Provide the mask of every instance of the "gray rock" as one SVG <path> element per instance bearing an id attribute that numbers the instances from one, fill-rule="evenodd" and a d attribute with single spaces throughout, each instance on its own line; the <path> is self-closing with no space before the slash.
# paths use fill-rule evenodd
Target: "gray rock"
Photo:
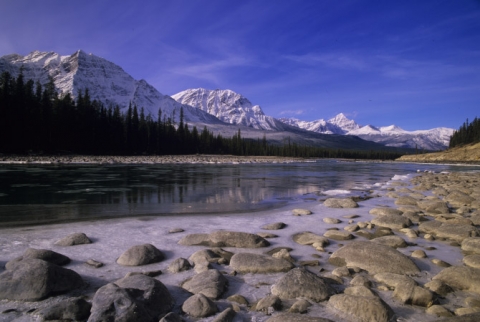
<path id="1" fill-rule="evenodd" d="M 394 290 L 393 296 L 405 304 L 410 304 L 419 306 L 428 307 L 433 304 L 434 298 L 433 294 L 429 291 L 421 287 L 417 286 L 416 282 L 409 277 L 402 275 L 390 273 L 379 273 L 374 276 L 376 280 L 385 284 L 390 288 L 393 288 Z"/>
<path id="2" fill-rule="evenodd" d="M 306 215 L 310 215 L 313 213 L 309 210 L 305 209 L 293 209 L 292 211 L 293 215 L 298 216 Z"/>
<path id="3" fill-rule="evenodd" d="M 323 278 L 312 273 L 303 268 L 296 268 L 291 270 L 272 286 L 271 291 L 273 295 L 277 295 L 282 299 L 292 299 L 301 297 L 310 299 L 316 302 L 320 302 L 328 299 L 331 295 L 336 293 L 335 291 Z"/>
<path id="4" fill-rule="evenodd" d="M 218 299 L 225 290 L 226 290 L 228 282 L 226 278 L 216 269 L 210 269 L 196 275 L 189 279 L 183 282 L 181 286 L 188 291 L 194 294 L 202 294 L 212 299 Z"/>
<path id="5" fill-rule="evenodd" d="M 324 218 L 323 217 L 323 222 L 327 223 L 328 224 L 338 224 L 342 222 L 342 221 L 336 218 L 328 217 Z"/>
<path id="6" fill-rule="evenodd" d="M 349 198 L 329 198 L 325 200 L 324 204 L 326 207 L 333 208 L 355 208 L 359 207 L 357 203 L 353 199 Z"/>
<path id="7" fill-rule="evenodd" d="M 312 245 L 316 243 L 317 243 L 323 246 L 328 245 L 329 243 L 328 239 L 326 237 L 314 234 L 315 233 L 307 232 L 302 232 L 296 234 L 292 236 L 293 241 L 299 244 L 304 245 Z"/>
<path id="8" fill-rule="evenodd" d="M 60 240 L 56 242 L 55 241 L 55 245 L 62 246 L 72 246 L 77 245 L 88 244 L 92 243 L 90 239 L 83 233 L 74 233 L 72 234 L 67 236 Z"/>
<path id="9" fill-rule="evenodd" d="M 431 315 L 434 315 L 440 317 L 449 317 L 453 316 L 453 314 L 441 305 L 433 305 L 424 312 Z"/>
<path id="10" fill-rule="evenodd" d="M 160 316 L 169 312 L 174 307 L 174 301 L 166 287 L 159 281 L 153 278 L 140 274 L 126 277 L 114 283 L 110 283 L 100 288 L 96 293 L 92 301 L 92 307 L 90 316 L 87 322 L 114 321 L 124 321 L 153 322 L 158 321 Z"/>
<path id="11" fill-rule="evenodd" d="M 37 315 L 41 317 L 43 321 L 55 320 L 78 321 L 84 321 L 88 319 L 92 305 L 83 299 L 81 298 L 71 298 L 62 301 L 58 303 L 55 303 L 45 308 L 34 311 L 32 315 Z"/>
<path id="12" fill-rule="evenodd" d="M 6 263 L 5 268 L 9 269 L 13 263 L 20 261 L 24 259 L 40 259 L 60 266 L 68 264 L 71 261 L 69 257 L 53 251 L 44 249 L 40 249 L 28 248 L 21 257 L 17 258 Z"/>
<path id="13" fill-rule="evenodd" d="M 394 208 L 382 207 L 375 207 L 377 208 L 373 208 L 368 212 L 372 215 L 376 216 L 391 215 L 395 215 L 399 216 L 402 215 L 403 212 L 399 210 Z"/>
<path id="14" fill-rule="evenodd" d="M 257 235 L 248 233 L 241 232 L 223 231 L 218 231 L 210 234 L 194 234 L 188 235 L 181 239 L 178 244 L 187 246 L 200 245 L 214 247 L 226 247 L 249 248 L 253 248 L 266 247 L 271 244 L 265 239 Z"/>
<path id="15" fill-rule="evenodd" d="M 333 295 L 328 302 L 328 306 L 339 311 L 348 316 L 350 320 L 361 322 L 389 322 L 393 320 L 394 316 L 394 312 L 387 304 L 377 297 L 366 297 L 343 294 Z"/>
<path id="16" fill-rule="evenodd" d="M 278 296 L 272 295 L 268 295 L 260 300 L 259 300 L 255 307 L 255 311 L 262 312 L 270 316 L 273 311 L 277 311 L 281 310 L 282 306 L 282 304 L 281 300 Z"/>
<path id="17" fill-rule="evenodd" d="M 476 312 L 478 313 L 475 313 L 459 316 L 452 317 L 439 320 L 436 321 L 439 322 L 476 322 L 480 321 L 480 312 Z"/>
<path id="18" fill-rule="evenodd" d="M 335 240 L 349 240 L 354 238 L 354 236 L 347 231 L 327 230 L 329 231 L 325 232 L 324 237 Z"/>
<path id="19" fill-rule="evenodd" d="M 191 269 L 192 267 L 190 263 L 187 259 L 182 258 L 178 258 L 171 262 L 167 269 L 170 273 L 176 273 Z"/>
<path id="20" fill-rule="evenodd" d="M 235 302 L 239 304 L 247 306 L 248 305 L 248 301 L 243 296 L 238 294 L 234 294 L 234 295 L 228 297 L 227 300 L 231 302 Z"/>
<path id="21" fill-rule="evenodd" d="M 268 322 L 334 322 L 331 320 L 320 317 L 316 317 L 308 316 L 300 314 L 288 313 L 281 313 L 283 314 L 276 315 L 265 321 Z"/>
<path id="22" fill-rule="evenodd" d="M 435 221 L 424 222 L 420 224 L 418 228 L 420 232 L 427 233 L 432 235 L 438 238 L 444 238 L 456 241 L 460 243 L 466 238 L 478 236 L 478 229 L 470 224 L 454 224 L 446 222 Z"/>
<path id="23" fill-rule="evenodd" d="M 232 308 L 228 308 L 226 309 L 216 316 L 214 320 L 211 321 L 213 322 L 232 322 L 236 315 L 236 313 Z"/>
<path id="24" fill-rule="evenodd" d="M 102 263 L 92 259 L 88 259 L 86 262 L 86 264 L 95 268 L 99 268 L 103 266 L 104 264 Z"/>
<path id="25" fill-rule="evenodd" d="M 433 278 L 433 280 L 439 280 L 456 290 L 463 290 L 475 292 L 480 293 L 480 269 L 473 268 L 464 266 L 452 266 L 442 270 L 442 271 Z"/>
<path id="26" fill-rule="evenodd" d="M 469 195 L 463 192 L 457 190 L 455 191 L 451 191 L 446 197 L 445 195 L 445 200 L 449 202 L 451 204 L 457 206 L 470 205 L 475 199 Z"/>
<path id="27" fill-rule="evenodd" d="M 408 196 L 400 196 L 400 197 L 396 199 L 394 203 L 397 205 L 417 205 L 418 200 L 412 197 Z"/>
<path id="28" fill-rule="evenodd" d="M 288 312 L 291 313 L 298 313 L 302 314 L 307 313 L 308 309 L 312 304 L 308 301 L 304 299 L 298 299 L 290 308 Z"/>
<path id="29" fill-rule="evenodd" d="M 284 272 L 288 271 L 294 267 L 293 264 L 283 259 L 279 259 L 266 255 L 247 253 L 236 253 L 232 258 L 230 262 L 230 267 L 235 270 L 241 273 L 265 273 Z"/>
<path id="30" fill-rule="evenodd" d="M 400 248 L 407 247 L 407 245 L 404 239 L 399 236 L 395 235 L 392 235 L 388 236 L 384 236 L 376 238 L 373 239 L 372 242 L 378 243 L 389 246 L 395 248 Z"/>
<path id="31" fill-rule="evenodd" d="M 339 249 L 332 254 L 328 261 L 337 266 L 358 267 L 367 271 L 372 274 L 384 272 L 403 274 L 416 273 L 420 271 L 410 258 L 388 246 L 368 241 L 354 241 Z"/>
<path id="32" fill-rule="evenodd" d="M 186 300 L 182 306 L 182 310 L 187 314 L 193 317 L 199 318 L 206 317 L 213 315 L 218 312 L 218 309 L 214 302 L 207 297 L 202 294 L 195 294 Z"/>
<path id="33" fill-rule="evenodd" d="M 449 293 L 453 292 L 453 289 L 449 286 L 444 283 L 440 280 L 433 280 L 423 285 L 431 291 L 437 294 L 442 296 L 446 296 Z"/>
<path id="34" fill-rule="evenodd" d="M 353 286 L 349 287 L 344 290 L 344 294 L 355 296 L 366 297 L 378 297 L 378 295 L 376 294 L 366 286 Z"/>
<path id="35" fill-rule="evenodd" d="M 262 229 L 267 230 L 278 230 L 282 229 L 286 227 L 286 224 L 282 222 L 278 222 L 276 223 L 268 224 L 261 227 Z"/>
<path id="36" fill-rule="evenodd" d="M 350 285 L 353 286 L 358 286 L 371 287 L 372 285 L 371 281 L 366 277 L 362 275 L 357 275 L 350 281 Z"/>
<path id="37" fill-rule="evenodd" d="M 392 229 L 399 230 L 403 228 L 409 227 L 413 224 L 412 223 L 409 219 L 403 216 L 393 215 L 381 215 L 372 219 L 372 223 L 378 226 L 387 227 Z"/>
<path id="38" fill-rule="evenodd" d="M 450 211 L 447 204 L 444 202 L 440 200 L 431 200 L 425 199 L 427 200 L 422 200 L 417 203 L 418 207 L 424 211 L 424 212 L 432 214 L 448 214 Z"/>
<path id="39" fill-rule="evenodd" d="M 46 298 L 51 295 L 66 292 L 78 288 L 83 285 L 83 280 L 76 272 L 39 259 L 25 259 L 18 262 L 12 263 L 7 270 L 0 275 L 0 299 L 18 300 L 25 301 L 38 301 Z"/>
<path id="40" fill-rule="evenodd" d="M 472 254 L 480 254 L 480 237 L 470 237 L 464 239 L 461 244 L 461 249 L 467 253 Z"/>
<path id="41" fill-rule="evenodd" d="M 463 260 L 464 264 L 470 267 L 480 269 L 480 254 L 472 254 L 474 255 L 469 255 L 464 257 Z"/>
<path id="42" fill-rule="evenodd" d="M 124 266 L 136 266 L 145 265 L 162 261 L 165 258 L 162 252 L 154 246 L 150 244 L 144 244 L 142 245 L 137 245 L 130 248 L 126 251 L 118 258 L 117 263 Z"/>

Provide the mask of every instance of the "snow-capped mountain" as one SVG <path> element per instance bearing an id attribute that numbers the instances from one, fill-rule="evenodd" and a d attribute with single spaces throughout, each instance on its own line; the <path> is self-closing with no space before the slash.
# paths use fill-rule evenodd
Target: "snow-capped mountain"
<path id="1" fill-rule="evenodd" d="M 215 116 L 227 124 L 242 125 L 256 129 L 267 130 L 282 130 L 285 128 L 281 122 L 274 118 L 266 115 L 264 113 L 259 105 L 254 105 L 245 97 L 231 90 L 219 90 L 221 89 L 211 90 L 200 88 L 196 89 L 189 89 L 172 95 L 173 99 L 182 104 L 186 104 L 192 106 Z"/>
<path id="2" fill-rule="evenodd" d="M 178 120 L 181 106 L 184 108 L 185 121 L 216 124 L 221 122 L 211 115 L 193 107 L 179 103 L 167 95 L 162 94 L 144 80 L 135 80 L 119 66 L 100 57 L 79 50 L 71 55 L 63 56 L 53 52 L 43 52 L 35 51 L 26 56 L 14 54 L 0 57 L 0 72 L 7 71 L 15 77 L 20 73 L 21 68 L 25 79 L 31 79 L 43 85 L 48 84 L 50 76 L 53 80 L 57 91 L 59 95 L 71 94 L 74 99 L 81 90 L 83 94 L 87 88 L 92 100 L 96 99 L 108 106 L 118 105 L 121 109 L 127 109 L 130 103 L 145 109 L 145 113 L 157 117 L 160 108 L 164 117 L 174 117 Z"/>
<path id="3" fill-rule="evenodd" d="M 370 125 L 360 126 L 355 121 L 348 119 L 342 112 L 333 118 L 326 121 L 322 119 L 308 122 L 295 119 L 279 119 L 284 123 L 314 132 L 328 134 L 340 134 L 357 136 L 363 139 L 383 144 L 387 146 L 396 147 L 418 148 L 430 150 L 441 150 L 448 147 L 450 138 L 453 133 L 454 129 L 446 128 L 436 128 L 429 130 L 407 131 L 395 125 L 381 127 L 377 127 Z"/>

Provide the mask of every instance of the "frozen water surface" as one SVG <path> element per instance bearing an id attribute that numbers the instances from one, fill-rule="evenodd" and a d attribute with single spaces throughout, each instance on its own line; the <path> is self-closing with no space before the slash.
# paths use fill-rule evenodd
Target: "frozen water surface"
<path id="1" fill-rule="evenodd" d="M 50 187 L 34 187 L 42 191 L 36 196 L 13 187 L 16 177 L 7 176 L 7 181 L 1 181 L 1 217 L 7 217 L 6 222 L 21 223 L 23 217 L 8 217 L 11 208 L 14 214 L 30 213 L 24 215 L 36 226 L 20 226 L 0 229 L 0 274 L 6 262 L 19 256 L 28 248 L 50 249 L 70 257 L 72 261 L 66 267 L 79 273 L 89 285 L 85 289 L 36 303 L 0 301 L 0 312 L 13 309 L 23 313 L 33 307 L 38 308 L 48 306 L 66 296 L 85 295 L 90 299 L 99 287 L 125 276 L 128 272 L 162 270 L 163 274 L 156 278 L 164 283 L 177 301 L 175 310 L 179 311 L 182 303 L 189 295 L 179 287 L 180 283 L 195 274 L 194 270 L 173 274 L 167 271 L 168 265 L 178 257 L 187 258 L 204 246 L 180 246 L 177 241 L 188 234 L 228 230 L 254 233 L 265 232 L 259 227 L 274 222 L 284 222 L 287 226 L 283 230 L 269 231 L 279 236 L 270 240 L 270 248 L 252 249 L 223 248 L 234 253 L 243 252 L 263 253 L 272 248 L 282 246 L 292 247 L 291 255 L 297 261 L 318 259 L 321 266 L 308 269 L 318 273 L 320 267 L 329 272 L 334 268 L 327 262 L 329 254 L 341 247 L 342 242 L 332 240 L 325 253 L 317 252 L 313 247 L 296 244 L 291 237 L 295 233 L 307 231 L 322 235 L 331 227 L 344 228 L 348 223 L 347 215 L 357 215 L 355 222 L 372 220 L 369 209 L 379 206 L 394 206 L 394 200 L 384 196 L 392 182 L 405 182 L 420 168 L 438 171 L 464 169 L 446 166 L 369 163 L 337 163 L 332 161 L 293 165 L 231 165 L 227 166 L 189 165 L 164 167 L 148 166 L 138 168 L 123 166 L 108 168 L 93 168 L 100 172 L 116 171 L 124 185 L 115 185 L 108 188 L 91 188 L 107 194 L 111 202 L 95 203 L 87 195 L 81 189 L 69 195 L 71 201 L 79 201 L 73 205 L 52 204 L 52 201 L 66 202 L 65 198 L 54 199 L 55 192 L 72 183 L 78 172 L 87 173 L 88 169 L 73 167 L 66 170 L 62 167 L 34 173 L 64 173 L 49 180 Z M 222 298 L 235 294 L 244 295 L 251 304 L 269 294 L 271 286 L 284 274 L 247 274 L 234 276 L 226 275 L 230 286 Z M 426 251 L 429 257 L 425 259 L 412 259 L 424 271 L 416 278 L 422 285 L 441 269 L 430 262 L 430 258 L 437 258 L 452 264 L 460 264 L 462 256 L 458 247 L 436 241 L 436 249 Z M 137 267 L 124 267 L 116 264 L 116 259 L 131 246 L 152 243 L 165 254 L 166 259 L 159 263 Z M 329 209 L 318 201 L 318 195 L 325 194 L 332 196 L 356 193 L 359 186 L 366 188 L 362 192 L 374 197 L 359 203 L 360 207 L 352 209 Z M 390 298 L 392 292 L 381 292 L 390 306 L 400 313 L 403 321 L 435 321 L 435 317 L 424 314 L 424 309 L 401 305 Z M 54 242 L 74 232 L 83 232 L 92 240 L 93 244 L 68 247 L 54 246 Z M 309 315 L 343 321 L 326 307 L 324 302 L 310 307 Z M 425 249 L 430 242 L 421 238 L 410 239 L 398 232 L 401 237 L 417 246 L 397 249 L 409 256 L 414 249 Z M 234 321 L 262 321 L 266 319 L 263 314 L 242 310 Z M 309 216 L 292 216 L 293 208 L 306 208 L 314 213 Z M 84 264 L 89 258 L 105 263 L 103 267 L 96 269 Z M 323 217 L 339 218 L 342 224 L 325 224 Z M 12 321 L 16 314 L 0 314 L 0 321 Z M 52 221 L 59 221 L 58 214 L 62 214 L 67 223 L 41 224 Z M 155 179 L 138 176 L 139 172 L 155 173 Z M 230 266 L 212 265 L 222 271 L 231 272 Z M 34 178 L 27 176 L 32 171 L 24 171 L 26 176 L 17 179 L 25 182 Z M 180 233 L 168 233 L 173 227 L 186 230 Z M 148 213 L 153 206 L 165 210 Z M 140 179 L 140 184 L 130 184 L 133 178 Z M 22 171 L 21 166 L 15 166 L 15 175 Z M 225 300 L 219 300 L 219 307 L 226 306 Z M 10 204 L 23 200 L 24 204 Z M 125 186 L 138 190 L 134 193 Z M 346 286 L 336 286 L 340 291 Z M 265 208 L 262 204 L 274 205 Z M 11 173 L 4 170 L 1 175 Z M 212 321 L 212 317 L 201 321 Z M 143 217 L 142 212 L 150 214 Z"/>

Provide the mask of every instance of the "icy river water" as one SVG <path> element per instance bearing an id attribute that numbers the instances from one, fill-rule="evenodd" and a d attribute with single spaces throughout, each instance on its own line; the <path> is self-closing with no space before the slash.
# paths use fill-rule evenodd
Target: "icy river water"
<path id="1" fill-rule="evenodd" d="M 177 214 L 216 214 L 243 213 L 280 207 L 290 203 L 300 202 L 324 195 L 347 194 L 358 194 L 388 181 L 396 175 L 414 174 L 418 171 L 460 171 L 469 167 L 449 165 L 416 164 L 387 162 L 346 162 L 338 160 L 321 160 L 316 162 L 245 164 L 97 165 L 74 164 L 68 165 L 0 165 L 0 226 L 25 225 L 78 221 L 106 218 L 137 216 L 155 216 Z"/>

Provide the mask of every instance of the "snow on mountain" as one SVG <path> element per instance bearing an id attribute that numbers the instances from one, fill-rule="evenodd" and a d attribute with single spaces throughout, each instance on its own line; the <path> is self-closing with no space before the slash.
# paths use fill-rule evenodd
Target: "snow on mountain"
<path id="1" fill-rule="evenodd" d="M 430 150 L 441 150 L 448 147 L 450 138 L 453 133 L 454 129 L 446 128 L 437 128 L 429 130 L 406 131 L 395 125 L 377 127 L 370 125 L 361 126 L 349 119 L 341 113 L 328 121 L 320 120 L 309 122 L 302 121 L 295 119 L 279 119 L 287 124 L 318 133 L 332 134 L 342 134 L 356 136 L 366 140 L 383 144 L 387 146 L 395 147 L 420 148 Z"/>
<path id="2" fill-rule="evenodd" d="M 157 117 L 160 108 L 164 117 L 174 117 L 177 122 L 179 118 L 180 110 L 183 106 L 185 121 L 196 123 L 221 124 L 221 121 L 207 113 L 187 105 L 182 105 L 170 97 L 161 93 L 144 80 L 135 80 L 119 66 L 100 57 L 79 50 L 71 55 L 63 56 L 53 52 L 43 52 L 35 51 L 26 56 L 14 54 L 0 57 L 0 72 L 7 71 L 15 77 L 19 74 L 22 67 L 24 79 L 31 79 L 45 86 L 49 81 L 49 77 L 53 79 L 57 91 L 59 95 L 71 94 L 74 99 L 81 90 L 83 94 L 87 88 L 91 99 L 100 101 L 107 106 L 113 106 L 117 105 L 124 110 L 132 103 L 139 108 L 145 108 L 145 113 Z"/>
<path id="3" fill-rule="evenodd" d="M 255 129 L 270 130 L 284 130 L 283 124 L 274 118 L 265 115 L 259 105 L 254 105 L 246 98 L 242 95 L 228 89 L 224 90 L 217 89 L 213 90 L 199 88 L 197 89 L 188 89 L 171 96 L 173 99 L 182 104 L 186 104 L 192 106 L 215 116 L 219 119 L 228 124 L 241 125 Z"/>

